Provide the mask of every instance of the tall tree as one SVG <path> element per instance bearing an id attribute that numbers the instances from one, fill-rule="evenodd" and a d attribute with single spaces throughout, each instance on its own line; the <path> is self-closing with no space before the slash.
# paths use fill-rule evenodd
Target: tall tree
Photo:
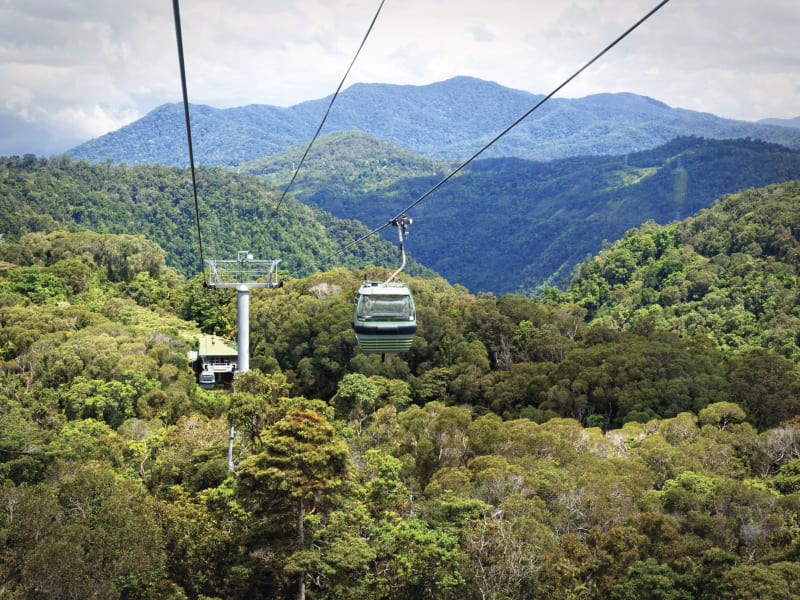
<path id="1" fill-rule="evenodd" d="M 296 406 L 287 411 L 284 417 L 263 430 L 261 451 L 245 459 L 241 464 L 238 483 L 240 491 L 257 522 L 282 532 L 294 531 L 294 541 L 280 563 L 284 573 L 296 575 L 297 599 L 305 599 L 307 573 L 319 563 L 311 543 L 314 530 L 306 531 L 306 520 L 309 515 L 323 513 L 334 500 L 336 491 L 342 486 L 348 464 L 348 446 L 337 434 L 325 416 L 308 407 Z"/>

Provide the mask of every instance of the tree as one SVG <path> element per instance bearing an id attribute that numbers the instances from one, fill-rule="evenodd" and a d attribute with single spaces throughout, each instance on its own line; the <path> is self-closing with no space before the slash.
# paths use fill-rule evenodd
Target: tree
<path id="1" fill-rule="evenodd" d="M 797 374 L 793 363 L 771 351 L 762 349 L 754 349 L 731 358 L 729 365 L 729 379 L 731 383 L 732 400 L 744 406 L 758 428 L 762 429 L 775 426 L 800 413 L 800 378 Z"/>
<path id="2" fill-rule="evenodd" d="M 66 290 L 61 281 L 57 276 L 40 267 L 24 267 L 11 270 L 6 284 L 13 291 L 23 295 L 35 304 L 53 303 L 66 299 Z"/>
<path id="3" fill-rule="evenodd" d="M 167 553 L 167 576 L 184 590 L 189 597 L 211 597 L 232 595 L 231 582 L 236 579 L 241 568 L 238 536 L 244 521 L 243 511 L 231 499 L 232 484 L 228 482 L 216 487 L 191 495 L 176 485 L 169 488 L 158 508 L 164 531 L 164 537 Z"/>
<path id="4" fill-rule="evenodd" d="M 233 328 L 231 311 L 227 309 L 234 297 L 232 290 L 221 290 L 205 287 L 203 278 L 199 276 L 192 279 L 185 285 L 178 289 L 172 300 L 172 305 L 176 313 L 182 318 L 189 321 L 195 321 L 204 333 L 215 333 L 219 335 L 226 335 L 231 333 Z"/>
<path id="5" fill-rule="evenodd" d="M 391 379 L 378 375 L 366 376 L 359 373 L 351 373 L 344 376 L 339 383 L 336 393 L 330 401 L 336 411 L 337 418 L 343 419 L 355 429 L 357 435 L 361 435 L 363 425 L 371 419 L 376 411 L 386 406 L 392 406 L 401 410 L 407 407 L 411 402 L 410 386 L 404 381 L 400 379 Z"/>
<path id="6" fill-rule="evenodd" d="M 253 369 L 247 372 L 238 374 L 234 380 L 233 391 L 231 395 L 228 416 L 230 424 L 238 430 L 244 430 L 248 435 L 251 441 L 258 441 L 261 430 L 267 425 L 273 423 L 280 417 L 279 403 L 281 398 L 289 396 L 290 386 L 286 378 L 282 373 L 266 374 L 257 369 Z"/>
<path id="7" fill-rule="evenodd" d="M 506 516 L 504 510 L 499 509 L 484 514 L 483 518 L 467 525 L 462 542 L 464 567 L 463 572 L 465 578 L 471 579 L 473 584 L 478 590 L 481 600 L 511 600 L 537 597 L 537 587 L 536 577 L 541 567 L 541 539 L 532 533 L 525 520 Z"/>
<path id="8" fill-rule="evenodd" d="M 734 600 L 783 600 L 794 597 L 800 583 L 800 571 L 796 563 L 776 563 L 771 565 L 755 564 L 745 564 L 736 566 L 722 576 L 721 591 L 724 597 Z"/>
<path id="9" fill-rule="evenodd" d="M 680 578 L 669 565 L 659 563 L 656 558 L 651 557 L 642 561 L 638 561 L 630 568 L 628 581 L 618 585 L 613 589 L 610 597 L 614 600 L 691 600 L 695 597 L 690 589 L 681 589 Z"/>
<path id="10" fill-rule="evenodd" d="M 439 402 L 431 402 L 422 407 L 412 407 L 399 414 L 401 429 L 400 435 L 401 443 L 397 451 L 401 459 L 407 459 L 416 476 L 419 490 L 424 490 L 433 474 L 441 466 L 464 466 L 469 442 L 467 433 L 471 420 L 469 411 L 459 407 L 447 407 Z"/>
<path id="11" fill-rule="evenodd" d="M 730 424 L 742 422 L 746 417 L 746 413 L 738 404 L 731 402 L 719 402 L 708 405 L 699 412 L 698 417 L 701 425 L 709 424 L 717 427 L 720 431 L 726 429 Z"/>
<path id="12" fill-rule="evenodd" d="M 371 586 L 377 590 L 377 597 L 395 600 L 416 600 L 420 598 L 434 598 L 449 599 L 458 597 L 463 581 L 458 562 L 458 540 L 456 536 L 441 529 L 432 528 L 419 518 L 403 519 L 389 516 L 376 524 L 370 533 L 377 550 L 374 571 L 370 574 Z"/>
<path id="13" fill-rule="evenodd" d="M 363 422 L 371 416 L 379 406 L 379 402 L 381 391 L 372 379 L 358 373 L 344 375 L 338 386 L 337 392 L 331 400 L 336 410 L 337 417 L 344 419 L 355 428 L 356 434 L 360 435 Z"/>
<path id="14" fill-rule="evenodd" d="M 297 407 L 291 409 L 279 420 L 263 430 L 261 451 L 242 461 L 238 476 L 239 492 L 257 519 L 276 524 L 282 529 L 296 532 L 294 542 L 286 549 L 282 564 L 284 571 L 295 574 L 297 579 L 297 597 L 301 600 L 305 599 L 306 577 L 319 561 L 313 550 L 313 530 L 306 532 L 307 516 L 322 512 L 334 501 L 336 491 L 342 486 L 348 464 L 348 449 L 346 443 L 338 438 L 333 427 L 323 415 L 306 408 Z M 287 522 L 288 515 L 294 516 Z"/>
<path id="15" fill-rule="evenodd" d="M 791 494 L 800 492 L 800 459 L 793 459 L 783 464 L 780 469 L 769 481 L 769 485 L 783 494 Z"/>
<path id="16" fill-rule="evenodd" d="M 187 491 L 197 491 L 216 486 L 228 476 L 225 458 L 226 423 L 224 418 L 210 419 L 198 414 L 180 417 L 175 424 L 165 428 L 161 427 L 139 443 L 139 452 L 135 466 L 139 475 L 153 492 L 160 496 L 175 486 L 180 486 Z"/>
<path id="17" fill-rule="evenodd" d="M 4 574 L 3 586 L 9 586 L 21 596 L 61 599 L 98 597 L 121 598 L 147 597 L 153 593 L 164 571 L 165 555 L 161 530 L 156 519 L 154 503 L 139 483 L 117 475 L 107 466 L 92 461 L 83 463 L 60 462 L 51 471 L 52 483 L 33 486 L 3 487 L 2 513 L 3 539 L 18 551 L 10 554 L 17 567 Z"/>

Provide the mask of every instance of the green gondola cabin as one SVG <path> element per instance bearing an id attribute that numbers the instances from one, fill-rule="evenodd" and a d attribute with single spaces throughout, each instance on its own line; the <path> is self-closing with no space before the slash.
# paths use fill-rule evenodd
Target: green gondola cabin
<path id="1" fill-rule="evenodd" d="M 368 281 L 362 284 L 356 296 L 353 326 L 358 344 L 364 353 L 399 353 L 406 352 L 410 349 L 417 327 L 415 307 L 411 292 L 406 284 L 399 282 L 384 283 Z"/>

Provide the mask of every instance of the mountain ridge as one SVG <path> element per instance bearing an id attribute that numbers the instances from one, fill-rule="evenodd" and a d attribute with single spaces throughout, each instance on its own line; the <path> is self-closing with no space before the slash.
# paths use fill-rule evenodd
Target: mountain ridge
<path id="1" fill-rule="evenodd" d="M 142 235 L 165 249 L 168 265 L 188 277 L 206 268 L 198 252 L 196 216 L 191 200 L 192 190 L 186 169 L 153 165 L 95 165 L 62 157 L 49 160 L 30 157 L 0 159 L 0 213 L 7 215 L 0 229 L 4 242 L 15 242 L 26 233 L 63 230 Z M 355 248 L 346 243 L 365 234 L 365 226 L 352 219 L 341 220 L 291 197 L 285 198 L 276 212 L 278 190 L 267 188 L 255 178 L 212 167 L 203 167 L 197 170 L 200 228 L 204 242 L 205 257 L 224 259 L 234 257 L 237 250 L 248 250 L 258 257 L 282 259 L 280 268 L 295 275 L 312 273 L 335 255 L 337 264 L 352 267 L 373 264 L 395 269 L 399 257 L 396 243 L 373 240 L 371 244 Z M 409 271 L 431 273 L 411 258 Z"/>
<path id="2" fill-rule="evenodd" d="M 357 83 L 340 92 L 321 133 L 356 129 L 430 158 L 462 159 L 475 153 L 544 97 L 471 77 L 458 77 L 422 86 L 369 83 Z M 800 133 L 793 128 L 725 119 L 709 114 L 671 107 L 657 100 L 629 93 L 603 93 L 576 99 L 553 98 L 498 141 L 484 156 L 514 156 L 535 160 L 549 160 L 568 156 L 622 154 L 654 147 L 681 135 L 698 135 L 714 138 L 751 137 L 800 149 Z M 201 105 L 191 105 L 195 157 L 202 164 L 230 166 L 283 151 L 296 144 L 310 141 L 330 103 L 331 96 L 286 107 L 251 105 L 222 109 Z M 163 104 L 133 123 L 73 148 L 67 154 L 76 159 L 134 164 L 153 163 L 175 166 L 186 165 L 188 153 L 181 103 Z"/>
<path id="3" fill-rule="evenodd" d="M 710 205 L 722 195 L 787 180 L 800 179 L 800 152 L 754 140 L 712 140 L 686 136 L 649 150 L 622 156 L 583 156 L 540 162 L 516 158 L 487 158 L 474 161 L 409 213 L 414 220 L 407 246 L 410 255 L 454 283 L 462 284 L 473 292 L 490 291 L 498 294 L 539 290 L 548 285 L 563 286 L 585 254 L 598 252 L 605 242 L 620 239 L 626 231 L 651 219 L 662 224 L 685 218 Z M 364 134 L 350 132 L 321 137 L 307 157 L 307 167 L 298 177 L 292 192 L 299 199 L 342 218 L 356 218 L 371 229 L 378 228 L 440 182 L 446 171 L 431 159 L 419 159 L 410 169 L 395 171 L 393 177 L 384 178 L 384 171 L 398 168 L 389 155 L 383 156 L 375 149 L 387 147 Z M 302 149 L 297 146 L 290 152 L 242 166 L 250 172 L 267 178 L 273 185 L 284 184 L 291 175 L 290 165 Z M 388 228 L 381 231 L 387 241 L 394 240 L 394 231 Z M 346 143 L 348 152 L 336 150 Z"/>
<path id="4" fill-rule="evenodd" d="M 779 126 L 786 127 L 800 128 L 800 116 L 792 118 L 772 118 L 762 119 L 757 122 L 770 125 L 775 125 Z"/>

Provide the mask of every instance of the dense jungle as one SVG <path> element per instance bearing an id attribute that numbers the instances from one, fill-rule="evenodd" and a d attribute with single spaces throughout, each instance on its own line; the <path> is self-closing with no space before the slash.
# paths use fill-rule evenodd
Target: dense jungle
<path id="1" fill-rule="evenodd" d="M 250 372 L 240 374 L 229 389 L 203 390 L 187 359 L 201 331 L 236 340 L 236 292 L 211 289 L 167 263 L 165 249 L 139 234 L 68 229 L 31 211 L 0 247 L 0 598 L 240 598 L 389 599 L 789 599 L 800 590 L 800 286 L 800 182 L 787 182 L 724 196 L 710 208 L 668 226 L 647 222 L 583 261 L 566 288 L 547 287 L 540 296 L 477 294 L 425 271 L 404 275 L 417 303 L 419 328 L 408 354 L 380 356 L 361 353 L 351 329 L 354 293 L 363 279 L 386 276 L 388 266 L 338 267 L 298 276 L 283 270 L 283 288 L 252 291 Z M 228 470 L 226 450 L 233 425 L 235 473 Z"/>

